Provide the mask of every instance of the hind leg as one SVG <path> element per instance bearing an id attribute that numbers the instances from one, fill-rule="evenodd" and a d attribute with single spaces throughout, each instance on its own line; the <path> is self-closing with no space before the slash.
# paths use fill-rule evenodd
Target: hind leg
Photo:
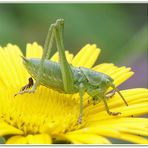
<path id="1" fill-rule="evenodd" d="M 16 94 L 15 95 L 15 96 L 19 94 L 30 93 L 34 93 L 36 89 L 40 84 L 40 81 L 43 69 L 43 65 L 46 58 L 47 60 L 50 55 L 52 46 L 53 45 L 54 33 L 55 24 L 52 24 L 49 29 L 48 32 L 45 42 L 43 50 L 42 58 L 41 59 L 40 64 L 37 75 L 36 82 L 31 84 L 30 81 L 28 84 L 21 88 L 21 90 Z M 30 90 L 27 89 L 31 87 L 32 85 L 32 89 Z"/>

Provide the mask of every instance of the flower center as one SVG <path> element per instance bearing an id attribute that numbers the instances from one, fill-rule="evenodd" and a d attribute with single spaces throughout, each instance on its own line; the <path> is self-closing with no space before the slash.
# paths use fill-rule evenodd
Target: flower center
<path id="1" fill-rule="evenodd" d="M 70 95 L 62 94 L 44 87 L 40 86 L 36 92 L 32 94 L 28 94 L 18 95 L 18 96 L 14 98 L 14 95 L 16 91 L 9 92 L 4 98 L 5 99 L 2 104 L 6 107 L 1 108 L 0 111 L 0 118 L 11 125 L 17 128 L 22 130 L 26 134 L 47 133 L 53 134 L 53 135 L 57 133 L 65 133 L 65 132 L 74 130 L 83 127 L 85 123 L 84 121 L 83 124 L 78 124 L 77 119 L 78 121 L 79 113 L 79 103 L 78 97 L 73 97 L 77 95 Z"/>

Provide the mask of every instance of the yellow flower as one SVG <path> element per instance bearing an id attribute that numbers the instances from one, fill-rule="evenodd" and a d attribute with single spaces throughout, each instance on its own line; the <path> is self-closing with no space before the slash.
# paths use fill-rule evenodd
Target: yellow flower
<path id="1" fill-rule="evenodd" d="M 1 67 L 0 76 L 0 136 L 6 136 L 6 144 L 24 144 L 45 143 L 43 144 L 55 143 L 60 140 L 78 144 L 82 143 L 87 144 L 111 144 L 109 137 L 128 141 L 134 143 L 147 144 L 148 140 L 142 136 L 148 136 L 148 119 L 138 117 L 139 115 L 143 115 L 147 113 L 148 101 L 148 90 L 143 88 L 130 89 L 121 91 L 129 105 L 127 108 L 118 94 L 117 94 L 107 101 L 111 111 L 118 111 L 123 114 L 116 116 L 111 116 L 106 113 L 103 103 L 101 102 L 95 105 L 87 102 L 91 98 L 87 95 L 84 96 L 84 115 L 82 124 L 78 124 L 77 121 L 79 114 L 79 94 L 70 95 L 62 94 L 56 91 L 47 88 L 41 85 L 34 94 L 25 94 L 14 97 L 14 94 L 18 92 L 20 88 L 28 82 L 29 75 L 24 67 L 20 56 L 22 54 L 19 48 L 15 45 L 8 44 L 5 48 L 0 47 L 0 69 Z M 88 44 L 80 50 L 80 52 L 75 56 L 67 52 L 66 53 L 69 62 L 76 66 L 82 66 L 90 68 L 93 66 L 100 52 L 96 45 L 90 45 Z M 111 63 L 104 63 L 91 68 L 98 71 L 103 72 L 111 76 L 115 81 L 116 87 L 133 75 L 129 68 L 124 67 L 117 67 Z M 42 51 L 42 47 L 35 43 L 27 45 L 26 57 L 41 57 Z M 56 53 L 51 60 L 58 61 L 58 54 Z"/>

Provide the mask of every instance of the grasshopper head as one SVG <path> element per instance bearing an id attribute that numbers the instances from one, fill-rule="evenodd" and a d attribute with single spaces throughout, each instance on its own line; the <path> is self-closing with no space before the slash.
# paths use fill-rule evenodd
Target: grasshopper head
<path id="1" fill-rule="evenodd" d="M 104 74 L 102 78 L 101 84 L 101 88 L 104 88 L 105 91 L 112 85 L 113 81 L 113 79 L 109 76 Z"/>

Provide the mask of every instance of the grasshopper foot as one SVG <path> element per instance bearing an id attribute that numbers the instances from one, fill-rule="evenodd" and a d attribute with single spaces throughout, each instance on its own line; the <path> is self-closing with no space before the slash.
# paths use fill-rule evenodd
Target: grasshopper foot
<path id="1" fill-rule="evenodd" d="M 34 83 L 32 78 L 30 77 L 28 80 L 28 84 L 27 84 L 21 88 L 19 92 L 14 95 L 14 97 L 18 95 L 19 94 L 30 93 L 34 93 L 35 90 L 34 89 L 30 90 L 26 90 L 31 87 L 32 87 Z"/>
<path id="2" fill-rule="evenodd" d="M 15 94 L 14 97 L 20 94 L 29 93 L 34 93 L 36 91 L 32 90 L 23 90 L 25 91 L 21 91 Z"/>
<path id="3" fill-rule="evenodd" d="M 77 122 L 79 123 L 77 124 L 81 124 L 82 122 L 82 115 L 80 115 Z"/>

